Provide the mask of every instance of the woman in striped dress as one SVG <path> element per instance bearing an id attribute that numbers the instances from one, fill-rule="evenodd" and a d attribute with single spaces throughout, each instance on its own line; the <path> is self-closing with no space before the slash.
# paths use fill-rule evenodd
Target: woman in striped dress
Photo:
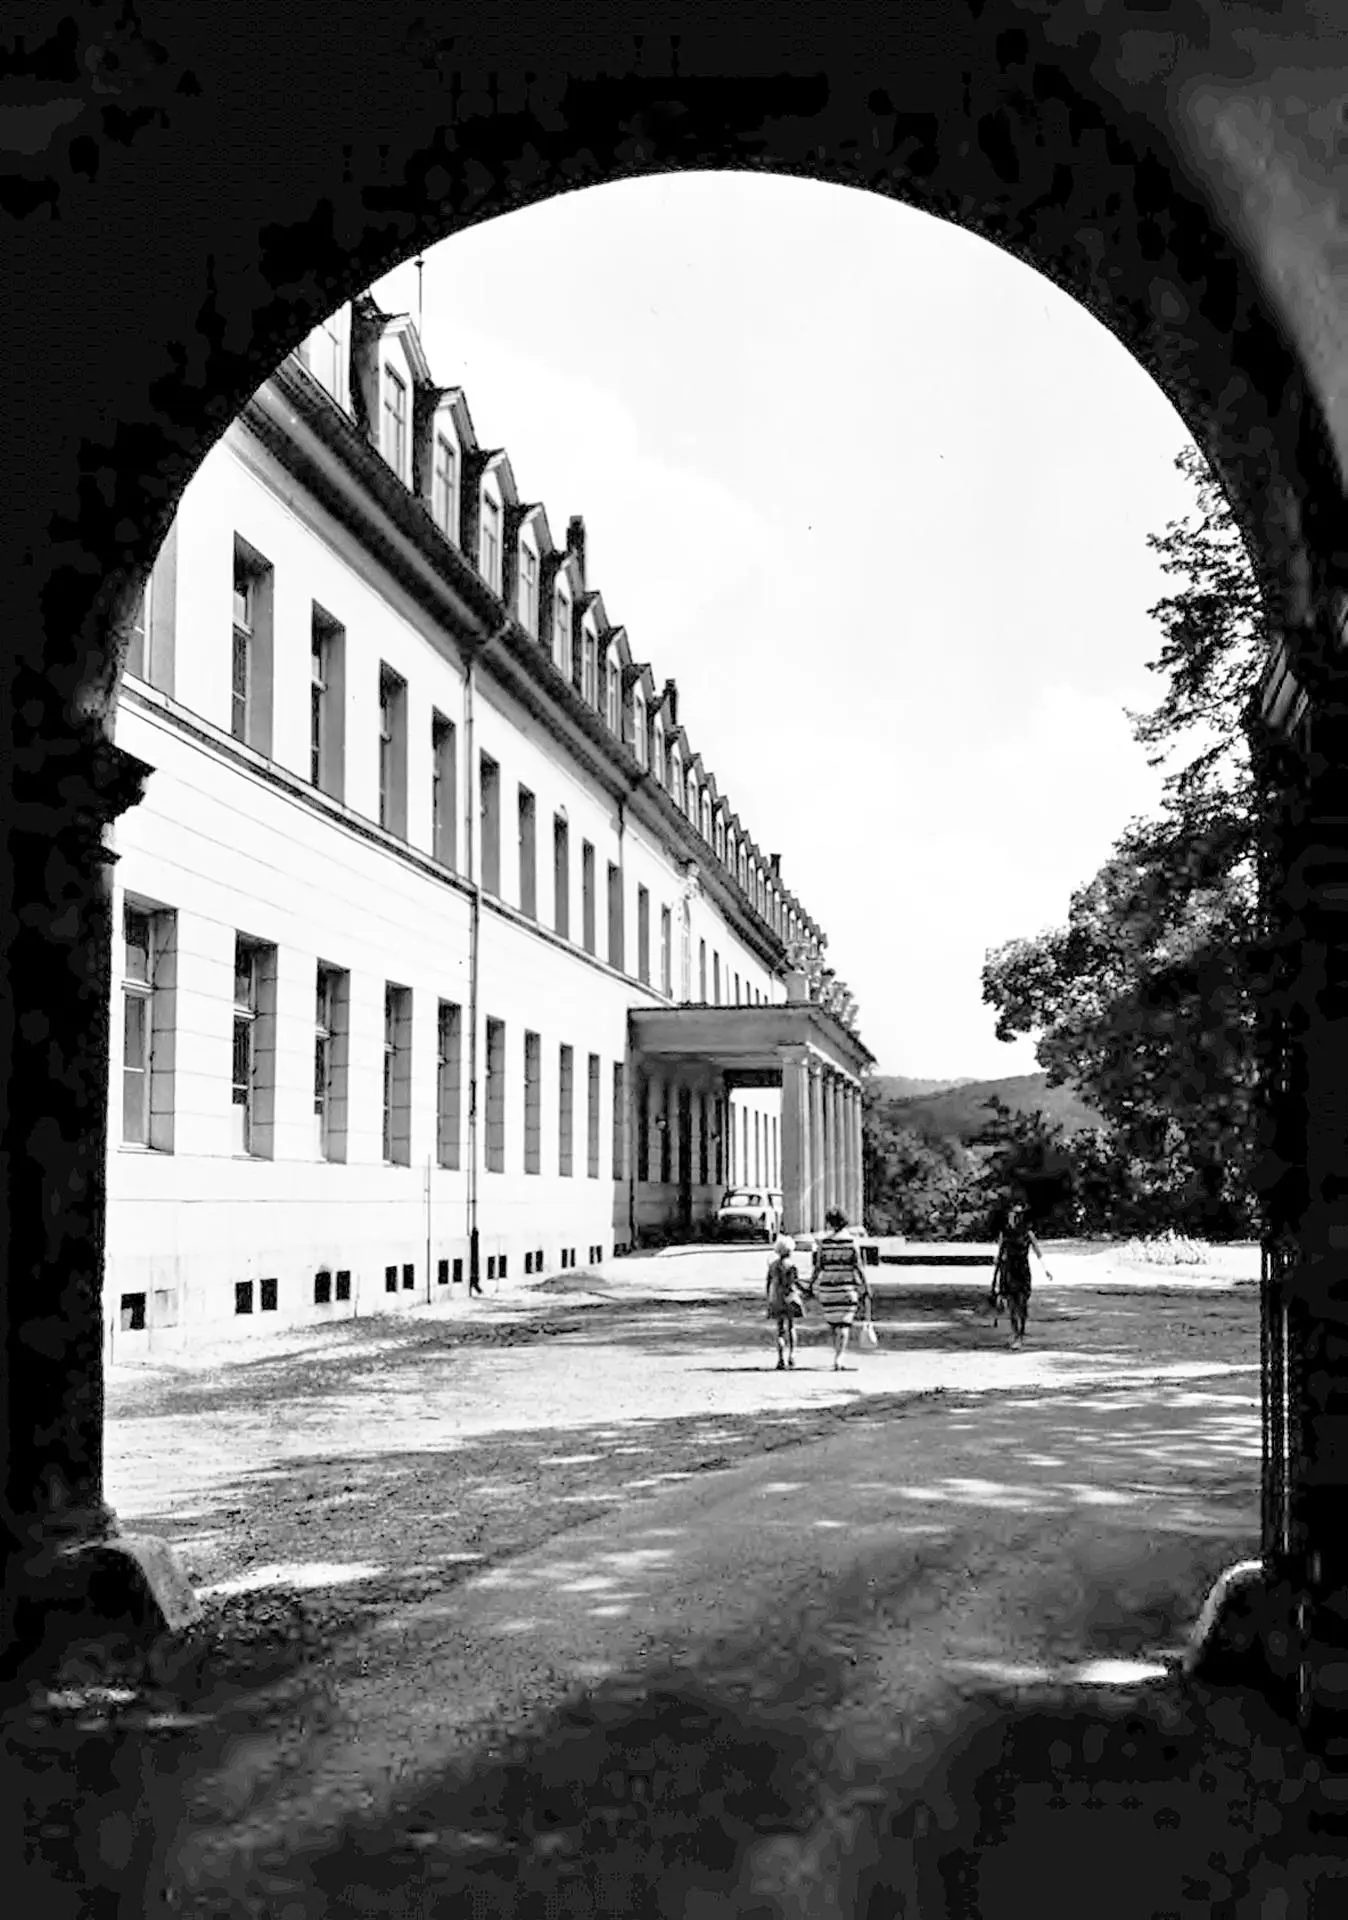
<path id="1" fill-rule="evenodd" d="M 860 1305 L 869 1301 L 869 1288 L 856 1240 L 846 1230 L 846 1217 L 835 1208 L 826 1215 L 827 1233 L 819 1239 L 814 1254 L 811 1293 L 817 1298 L 833 1334 L 834 1351 L 833 1368 L 841 1371 L 851 1329 Z"/>

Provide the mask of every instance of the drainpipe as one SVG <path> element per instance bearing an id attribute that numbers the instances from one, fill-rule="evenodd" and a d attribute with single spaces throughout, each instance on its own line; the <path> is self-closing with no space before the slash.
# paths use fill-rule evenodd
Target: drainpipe
<path id="1" fill-rule="evenodd" d="M 466 1176 L 467 1229 L 469 1253 L 468 1290 L 470 1298 L 480 1286 L 480 1263 L 478 1217 L 478 998 L 481 889 L 477 869 L 476 844 L 478 792 L 474 722 L 475 656 L 469 656 L 465 689 L 465 873 L 471 887 L 470 930 L 468 1122 L 468 1146 Z"/>

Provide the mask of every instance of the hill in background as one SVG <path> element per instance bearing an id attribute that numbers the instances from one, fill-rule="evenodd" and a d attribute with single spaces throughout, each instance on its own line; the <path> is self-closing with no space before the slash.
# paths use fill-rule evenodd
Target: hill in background
<path id="1" fill-rule="evenodd" d="M 969 1140 L 989 1122 L 987 1103 L 995 1097 L 1015 1113 L 1039 1112 L 1071 1134 L 1104 1125 L 1102 1118 L 1069 1087 L 1051 1087 L 1045 1073 L 987 1081 L 965 1081 L 940 1085 L 916 1095 L 886 1096 L 895 1120 L 927 1137 Z M 895 1086 L 922 1086 L 921 1082 L 876 1078 L 877 1090 Z"/>
<path id="2" fill-rule="evenodd" d="M 975 1081 L 969 1077 L 941 1080 L 875 1075 L 870 1083 L 882 1101 L 901 1101 L 973 1085 Z"/>

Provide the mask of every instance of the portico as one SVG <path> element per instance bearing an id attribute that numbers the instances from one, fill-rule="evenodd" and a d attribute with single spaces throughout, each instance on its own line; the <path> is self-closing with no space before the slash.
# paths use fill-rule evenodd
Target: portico
<path id="1" fill-rule="evenodd" d="M 854 1225 L 862 1221 L 864 1206 L 861 1085 L 864 1073 L 875 1061 L 860 1040 L 819 1004 L 810 1001 L 767 1006 L 694 1006 L 634 1009 L 628 1017 L 632 1051 L 645 1070 L 713 1081 L 727 1095 L 737 1087 L 781 1087 L 781 1176 L 785 1230 L 791 1234 L 820 1231 L 827 1211 L 839 1207 Z"/>

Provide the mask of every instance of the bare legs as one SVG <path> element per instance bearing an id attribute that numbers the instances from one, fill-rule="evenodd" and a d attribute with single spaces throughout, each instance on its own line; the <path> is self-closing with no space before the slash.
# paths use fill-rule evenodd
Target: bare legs
<path id="1" fill-rule="evenodd" d="M 834 1350 L 833 1370 L 842 1370 L 844 1356 L 847 1350 L 851 1328 L 848 1324 L 834 1326 L 832 1330 Z"/>
<path id="2" fill-rule="evenodd" d="M 782 1370 L 787 1367 L 794 1368 L 796 1351 L 796 1333 L 794 1317 L 782 1317 L 777 1319 L 777 1369 Z"/>

